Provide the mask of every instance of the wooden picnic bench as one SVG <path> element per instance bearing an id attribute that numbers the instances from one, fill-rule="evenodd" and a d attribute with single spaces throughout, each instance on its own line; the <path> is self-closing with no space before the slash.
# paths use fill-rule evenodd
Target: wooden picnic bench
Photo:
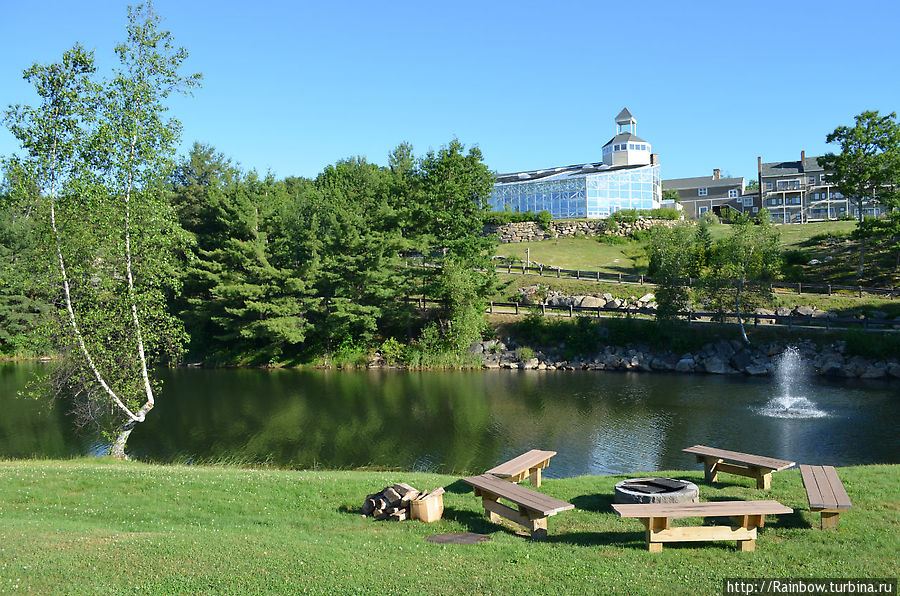
<path id="1" fill-rule="evenodd" d="M 821 512 L 820 528 L 824 530 L 837 527 L 840 513 L 851 509 L 852 505 L 844 487 L 836 472 L 835 468 L 831 466 L 816 466 L 801 464 L 800 469 L 802 481 L 807 493 L 810 509 L 814 512 Z"/>
<path id="2" fill-rule="evenodd" d="M 541 487 L 541 470 L 549 465 L 549 460 L 558 452 L 533 449 L 485 472 L 507 480 L 516 483 L 530 476 L 530 483 L 536 487 Z"/>
<path id="3" fill-rule="evenodd" d="M 682 451 L 696 455 L 697 463 L 704 463 L 705 478 L 708 483 L 717 482 L 719 472 L 723 472 L 755 478 L 757 482 L 757 489 L 770 489 L 772 473 L 794 466 L 795 462 L 773 458 L 714 448 L 701 445 L 696 445 L 682 450 Z"/>
<path id="4" fill-rule="evenodd" d="M 541 539 L 547 536 L 547 518 L 561 511 L 574 509 L 574 505 L 508 481 L 492 474 L 484 474 L 462 479 L 466 483 L 473 487 L 476 496 L 482 497 L 482 504 L 491 522 L 498 523 L 499 515 L 522 526 L 529 530 L 532 538 Z M 516 505 L 518 510 L 499 502 L 501 498 Z"/>
<path id="5" fill-rule="evenodd" d="M 772 499 L 764 501 L 732 501 L 693 503 L 649 504 L 612 504 L 613 509 L 623 518 L 639 518 L 645 525 L 648 551 L 660 553 L 664 542 L 678 542 L 730 540 L 737 540 L 741 551 L 754 551 L 758 528 L 763 527 L 765 515 L 791 513 L 793 510 Z M 713 526 L 695 526 L 671 527 L 671 520 L 678 517 L 730 517 L 733 525 Z"/>

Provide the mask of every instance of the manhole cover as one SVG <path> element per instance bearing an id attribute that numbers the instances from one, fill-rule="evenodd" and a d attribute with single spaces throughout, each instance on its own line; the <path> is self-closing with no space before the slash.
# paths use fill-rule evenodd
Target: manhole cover
<path id="1" fill-rule="evenodd" d="M 620 482 L 615 485 L 614 503 L 666 503 L 699 502 L 699 490 L 695 484 L 681 480 L 665 478 L 639 478 Z"/>
<path id="2" fill-rule="evenodd" d="M 491 540 L 490 536 L 472 533 L 445 533 L 426 537 L 425 540 L 431 542 L 441 544 L 474 544 Z"/>

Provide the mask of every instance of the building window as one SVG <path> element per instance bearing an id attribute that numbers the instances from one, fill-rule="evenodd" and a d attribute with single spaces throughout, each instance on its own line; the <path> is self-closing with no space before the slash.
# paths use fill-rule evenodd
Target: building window
<path id="1" fill-rule="evenodd" d="M 737 198 L 738 196 L 738 191 L 735 189 L 730 189 L 728 192 L 728 196 L 730 199 Z"/>
<path id="2" fill-rule="evenodd" d="M 759 209 L 758 207 L 753 207 L 752 211 L 754 212 L 752 213 L 758 213 Z"/>
<path id="3" fill-rule="evenodd" d="M 751 197 L 744 197 L 742 201 L 744 206 L 752 206 L 753 204 L 753 198 Z"/>
<path id="4" fill-rule="evenodd" d="M 826 181 L 826 175 L 824 174 L 820 174 L 819 179 L 820 179 L 820 183 L 823 183 L 823 185 Z"/>
<path id="5" fill-rule="evenodd" d="M 698 188 L 698 196 L 707 196 L 707 188 L 703 187 L 704 188 Z"/>
<path id="6" fill-rule="evenodd" d="M 771 182 L 767 182 L 766 185 L 766 189 L 769 191 L 773 190 L 773 183 Z"/>
<path id="7" fill-rule="evenodd" d="M 809 179 L 809 184 L 812 185 L 816 184 L 816 176 L 809 176 L 808 181 Z"/>
<path id="8" fill-rule="evenodd" d="M 706 206 L 703 206 L 699 207 L 699 214 L 702 215 L 706 213 L 709 209 L 710 208 Z"/>

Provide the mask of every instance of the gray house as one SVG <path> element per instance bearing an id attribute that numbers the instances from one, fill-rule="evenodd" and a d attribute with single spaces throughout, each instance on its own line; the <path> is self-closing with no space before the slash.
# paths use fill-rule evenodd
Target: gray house
<path id="1" fill-rule="evenodd" d="M 769 212 L 773 220 L 780 223 L 802 223 L 835 219 L 846 214 L 857 218 L 857 206 L 827 181 L 828 172 L 818 165 L 817 157 L 806 157 L 805 151 L 801 151 L 800 161 L 762 163 L 758 157 L 759 179 L 763 205 Z M 868 201 L 863 205 L 864 216 L 878 216 L 884 212 L 884 208 L 876 202 Z"/>
<path id="2" fill-rule="evenodd" d="M 754 203 L 753 195 L 745 195 L 745 182 L 743 177 L 737 178 L 722 178 L 720 169 L 713 169 L 713 176 L 707 176 L 662 180 L 663 190 L 669 189 L 678 191 L 680 201 L 684 209 L 684 216 L 688 218 L 695 218 L 702 217 L 705 213 L 710 212 L 720 215 L 724 205 L 742 212 L 754 213 L 758 211 L 758 202 Z"/>

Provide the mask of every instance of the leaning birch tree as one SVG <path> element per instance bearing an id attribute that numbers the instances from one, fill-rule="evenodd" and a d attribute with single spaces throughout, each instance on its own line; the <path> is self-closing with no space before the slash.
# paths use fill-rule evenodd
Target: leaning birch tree
<path id="1" fill-rule="evenodd" d="M 185 336 L 176 319 L 167 312 L 166 296 L 175 291 L 174 253 L 183 237 L 162 185 L 171 167 L 181 125 L 166 116 L 166 100 L 173 92 L 187 92 L 199 82 L 199 75 L 184 77 L 178 73 L 188 53 L 173 46 L 170 32 L 159 29 L 160 17 L 149 7 L 128 8 L 127 40 L 115 49 L 121 63 L 110 78 L 97 83 L 93 55 L 77 44 L 59 63 L 33 66 L 25 72 L 25 79 L 32 83 L 41 102 L 35 106 L 12 106 L 5 115 L 8 126 L 24 148 L 24 156 L 11 159 L 9 164 L 30 178 L 39 191 L 37 212 L 45 225 L 44 244 L 58 290 L 59 316 L 53 340 L 66 360 L 55 376 L 54 387 L 75 395 L 77 420 L 98 425 L 112 438 L 111 454 L 124 459 L 127 438 L 154 406 L 159 384 L 152 374 L 153 366 L 178 355 Z"/>

